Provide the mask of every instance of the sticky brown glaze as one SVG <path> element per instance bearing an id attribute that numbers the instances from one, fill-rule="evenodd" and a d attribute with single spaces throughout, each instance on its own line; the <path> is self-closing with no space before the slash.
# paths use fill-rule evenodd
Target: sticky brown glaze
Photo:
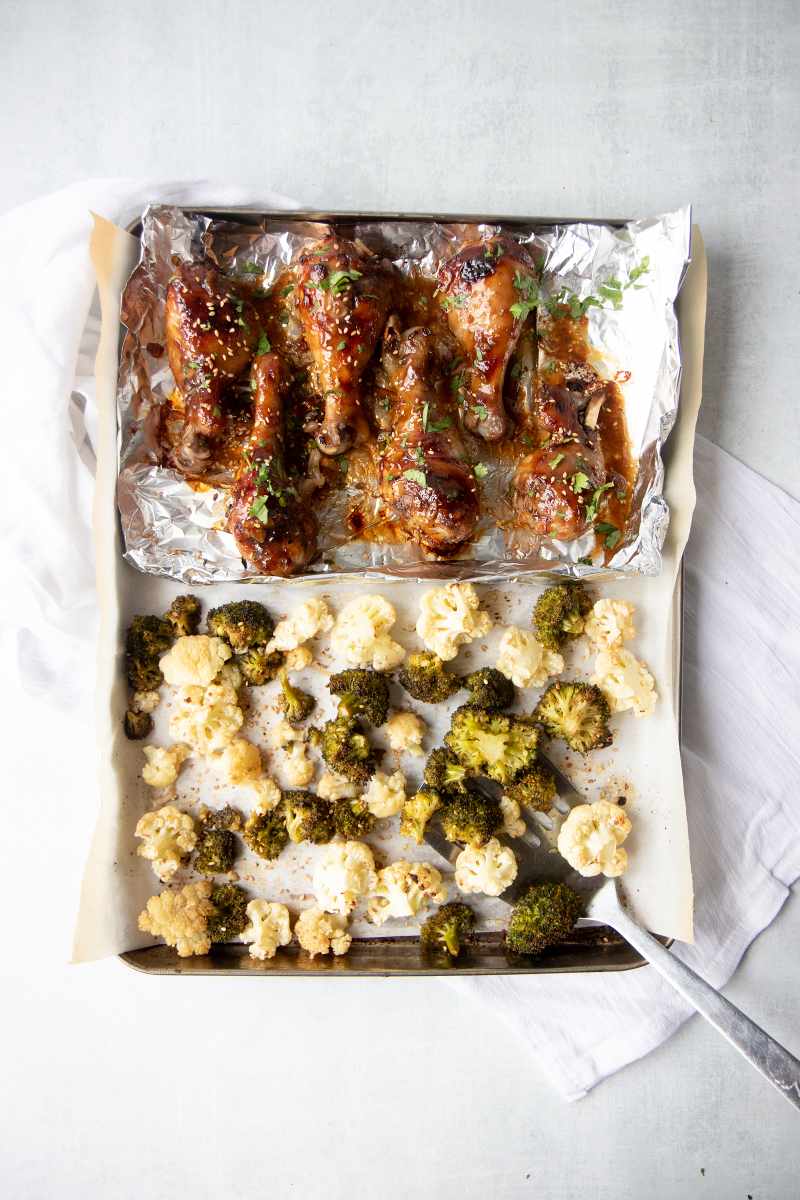
<path id="1" fill-rule="evenodd" d="M 165 309 L 165 337 L 168 361 L 183 401 L 185 418 L 184 433 L 176 453 L 177 460 L 184 469 L 196 472 L 211 456 L 211 442 L 224 430 L 223 391 L 225 385 L 239 376 L 247 367 L 258 339 L 259 318 L 251 303 L 236 292 L 211 266 L 182 264 L 168 284 Z"/>
<path id="2" fill-rule="evenodd" d="M 463 416 L 465 427 L 491 443 L 505 437 L 509 424 L 503 400 L 503 387 L 507 367 L 526 322 L 534 320 L 532 314 L 514 315 L 511 308 L 525 297 L 525 283 L 537 287 L 537 272 L 529 253 L 511 237 L 499 236 L 467 245 L 440 267 L 438 281 L 450 328 L 467 360 L 467 393 Z"/>
<path id="3" fill-rule="evenodd" d="M 362 406 L 361 379 L 384 327 L 392 296 L 393 280 L 387 266 L 352 242 L 330 235 L 300 255 L 296 268 L 296 281 L 291 300 L 312 358 L 315 388 L 323 402 L 323 414 L 318 426 L 313 429 L 319 448 L 324 454 L 335 455 L 347 451 L 356 440 L 364 440 L 370 432 Z"/>
<path id="4" fill-rule="evenodd" d="M 308 563 L 316 552 L 316 520 L 297 490 L 287 476 L 284 458 L 287 372 L 278 354 L 269 353 L 256 357 L 251 368 L 251 381 L 254 408 L 252 430 L 242 449 L 242 464 L 234 485 L 228 519 L 228 527 L 244 560 L 265 575 L 288 576 Z"/>
<path id="5" fill-rule="evenodd" d="M 389 519 L 401 526 L 406 537 L 438 557 L 452 556 L 472 537 L 479 517 L 478 493 L 473 473 L 468 465 L 450 392 L 435 358 L 433 332 L 424 326 L 408 330 L 401 336 L 396 321 L 390 321 L 384 339 L 382 365 L 391 399 L 391 430 L 379 464 L 381 494 L 387 507 Z"/>
<path id="6" fill-rule="evenodd" d="M 575 441 L 540 447 L 525 457 L 518 466 L 513 483 L 512 503 L 517 524 L 542 536 L 565 541 L 580 537 L 592 525 L 587 512 L 595 491 L 606 482 L 602 452 L 587 441 Z"/>

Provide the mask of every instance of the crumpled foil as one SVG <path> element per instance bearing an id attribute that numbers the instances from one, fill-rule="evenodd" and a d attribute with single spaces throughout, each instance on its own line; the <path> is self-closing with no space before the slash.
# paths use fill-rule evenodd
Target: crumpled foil
<path id="1" fill-rule="evenodd" d="M 563 287 L 579 298 L 595 295 L 611 280 L 624 280 L 647 258 L 648 274 L 626 292 L 621 308 L 590 306 L 587 315 L 593 365 L 604 378 L 619 380 L 633 457 L 638 462 L 632 508 L 623 538 L 605 564 L 582 562 L 596 546 L 592 532 L 566 543 L 499 527 L 491 515 L 502 511 L 511 469 L 498 463 L 484 481 L 484 506 L 490 511 L 464 555 L 444 563 L 430 560 L 414 545 L 366 541 L 348 534 L 344 518 L 354 493 L 347 485 L 318 505 L 320 555 L 306 570 L 306 576 L 363 574 L 438 579 L 504 580 L 527 572 L 548 572 L 575 577 L 630 573 L 657 575 L 670 514 L 663 493 L 662 447 L 677 417 L 681 362 L 675 302 L 690 259 L 691 209 L 686 208 L 622 225 L 581 222 L 554 224 L 515 222 L 504 227 L 544 258 L 544 281 L 552 295 Z M 175 259 L 214 258 L 228 274 L 245 279 L 255 265 L 263 276 L 261 287 L 268 288 L 308 240 L 319 237 L 326 225 L 288 213 L 246 214 L 225 218 L 173 207 L 151 205 L 143 215 L 140 260 L 123 294 L 122 319 L 127 329 L 122 346 L 118 391 L 119 459 L 118 498 L 126 559 L 142 570 L 191 584 L 264 578 L 244 564 L 225 525 L 230 477 L 223 474 L 198 490 L 162 460 L 159 433 L 162 409 L 175 385 L 163 348 L 164 299 Z M 402 273 L 416 270 L 432 278 L 441 259 L 458 248 L 467 226 L 424 219 L 347 219 L 347 231 L 390 259 Z M 500 228 L 487 223 L 468 227 L 473 232 Z"/>

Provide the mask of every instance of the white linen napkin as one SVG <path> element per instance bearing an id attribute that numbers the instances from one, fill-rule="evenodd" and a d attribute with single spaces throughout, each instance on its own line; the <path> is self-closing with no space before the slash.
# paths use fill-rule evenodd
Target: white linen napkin
<path id="1" fill-rule="evenodd" d="M 48 717 L 47 751 L 50 762 L 69 761 L 58 774 L 58 815 L 52 806 L 54 836 L 66 830 L 71 805 L 88 831 L 94 816 L 92 738 L 76 739 L 74 730 L 91 728 L 95 615 L 91 530 L 92 369 L 99 330 L 88 250 L 91 209 L 123 225 L 150 200 L 236 204 L 256 203 L 252 196 L 216 185 L 109 180 L 82 183 L 0 217 L 0 259 L 6 267 L 6 286 L 0 294 L 0 342 L 6 374 L 4 475 L 7 489 L 0 515 L 0 559 L 8 568 L 0 597 L 0 643 L 6 664 L 14 662 L 24 692 L 61 711 L 59 718 Z M 795 612 L 800 579 L 796 550 L 800 533 L 800 505 L 702 438 L 698 440 L 695 470 L 698 497 L 694 529 L 687 553 L 684 671 L 684 765 L 696 894 L 695 945 L 674 950 L 718 987 L 729 978 L 749 943 L 775 917 L 800 869 L 800 803 L 797 799 L 800 638 Z M 464 993 L 489 1003 L 522 1037 L 547 1076 L 567 1100 L 580 1097 L 604 1077 L 661 1044 L 691 1012 L 648 967 L 619 974 L 522 977 L 448 981 Z M 38 788 L 29 763 L 37 748 L 10 712 L 8 787 Z M 8 844 L 3 874 L 13 882 L 17 861 Z M 290 208 L 284 197 L 260 195 L 259 203 Z M 70 920 L 64 919 L 65 957 Z M 43 778 L 35 799 L 45 801 Z"/>

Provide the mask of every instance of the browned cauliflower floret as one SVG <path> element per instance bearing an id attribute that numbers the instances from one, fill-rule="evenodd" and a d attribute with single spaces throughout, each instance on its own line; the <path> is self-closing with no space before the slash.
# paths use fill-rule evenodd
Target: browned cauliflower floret
<path id="1" fill-rule="evenodd" d="M 167 890 L 149 899 L 145 910 L 139 915 L 138 926 L 141 931 L 163 939 L 167 945 L 175 947 L 180 957 L 208 954 L 212 942 L 208 930 L 208 920 L 215 910 L 210 898 L 213 888 L 212 881 L 203 880 L 175 890 Z"/>

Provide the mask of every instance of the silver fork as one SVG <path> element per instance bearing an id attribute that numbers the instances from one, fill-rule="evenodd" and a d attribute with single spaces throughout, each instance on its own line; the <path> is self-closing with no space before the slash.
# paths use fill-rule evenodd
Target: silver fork
<path id="1" fill-rule="evenodd" d="M 616 879 L 587 880 L 572 870 L 557 850 L 558 833 L 568 812 L 577 804 L 586 803 L 585 798 L 559 769 L 540 755 L 540 761 L 553 772 L 558 792 L 556 802 L 549 812 L 533 814 L 538 827 L 513 842 L 518 864 L 518 877 L 499 899 L 511 904 L 533 883 L 544 881 L 565 882 L 587 897 L 584 923 L 610 926 L 644 957 L 678 993 L 701 1014 L 796 1108 L 800 1109 L 800 1061 L 639 925 L 624 908 Z M 459 852 L 436 828 L 426 831 L 426 842 L 451 863 Z M 491 780 L 481 779 L 470 781 L 476 789 L 497 800 L 500 789 Z"/>

